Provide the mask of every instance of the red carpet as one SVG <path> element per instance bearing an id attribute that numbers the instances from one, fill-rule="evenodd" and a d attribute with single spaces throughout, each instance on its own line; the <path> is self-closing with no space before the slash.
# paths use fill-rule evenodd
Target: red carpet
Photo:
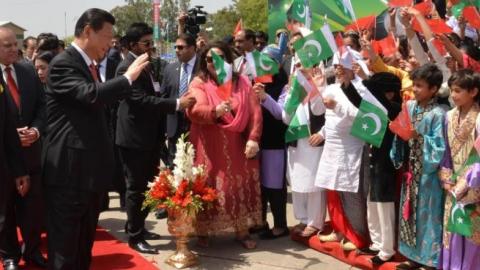
<path id="1" fill-rule="evenodd" d="M 93 256 L 91 270 L 111 270 L 130 269 L 153 270 L 158 270 L 154 262 L 149 262 L 138 253 L 135 251 L 129 248 L 127 244 L 120 241 L 115 238 L 103 229 L 104 228 L 97 228 L 96 237 L 93 249 Z M 40 268 L 32 267 L 26 267 L 23 261 L 20 262 L 21 269 L 36 270 L 41 270 Z M 42 251 L 46 256 L 46 240 L 45 235 L 42 235 L 42 240 L 43 244 Z M 3 270 L 3 268 L 0 263 L 0 270 Z"/>
<path id="2" fill-rule="evenodd" d="M 358 255 L 353 251 L 344 251 L 338 242 L 320 242 L 315 234 L 309 238 L 304 238 L 292 233 L 291 235 L 291 239 L 304 244 L 322 253 L 326 254 L 355 267 L 368 270 L 372 269 L 375 270 L 395 270 L 395 267 L 402 259 L 399 255 L 396 262 L 389 262 L 384 264 L 379 267 L 373 266 L 369 259 L 373 256 L 362 255 Z"/>

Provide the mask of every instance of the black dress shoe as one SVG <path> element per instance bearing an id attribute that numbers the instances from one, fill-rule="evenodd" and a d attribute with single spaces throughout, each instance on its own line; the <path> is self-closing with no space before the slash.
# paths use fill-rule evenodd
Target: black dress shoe
<path id="1" fill-rule="evenodd" d="M 290 235 L 289 229 L 288 228 L 284 228 L 282 233 L 278 234 L 274 234 L 273 232 L 274 231 L 270 229 L 259 234 L 259 238 L 263 240 L 270 240 L 286 236 Z"/>
<path id="2" fill-rule="evenodd" d="M 143 233 L 142 235 L 145 240 L 157 240 L 161 239 L 161 236 L 160 235 L 156 233 L 150 232 L 144 229 Z"/>
<path id="3" fill-rule="evenodd" d="M 35 252 L 33 255 L 29 256 L 24 256 L 24 260 L 25 260 L 27 264 L 32 264 L 40 268 L 47 268 L 47 261 L 42 255 L 40 252 Z"/>
<path id="4" fill-rule="evenodd" d="M 256 234 L 265 232 L 269 230 L 270 230 L 269 225 L 266 221 L 265 225 L 261 226 L 253 227 L 249 229 L 249 233 L 252 234 Z"/>
<path id="5" fill-rule="evenodd" d="M 3 262 L 3 269 L 6 270 L 19 270 L 18 263 L 13 259 L 5 259 Z"/>
<path id="6" fill-rule="evenodd" d="M 168 217 L 168 214 L 166 210 L 162 208 L 163 209 L 157 209 L 155 213 L 156 220 L 157 219 L 164 219 Z"/>
<path id="7" fill-rule="evenodd" d="M 383 260 L 377 255 L 373 257 L 369 260 L 371 261 L 373 265 L 379 266 L 387 262 L 392 261 L 392 258 L 391 258 L 387 260 Z"/>
<path id="8" fill-rule="evenodd" d="M 129 247 L 141 253 L 152 254 L 158 254 L 158 253 L 157 249 L 153 247 L 144 240 L 143 239 L 141 240 L 137 240 L 135 241 L 129 240 L 129 244 L 128 242 Z"/>
<path id="9" fill-rule="evenodd" d="M 356 250 L 356 254 L 359 255 L 369 255 L 376 256 L 379 252 L 380 251 L 373 250 L 368 247 L 360 249 L 358 249 Z"/>

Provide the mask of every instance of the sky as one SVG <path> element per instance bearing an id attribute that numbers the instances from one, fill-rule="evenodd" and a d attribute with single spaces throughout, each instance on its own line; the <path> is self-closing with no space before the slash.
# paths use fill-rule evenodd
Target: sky
<path id="1" fill-rule="evenodd" d="M 86 9 L 95 7 L 107 10 L 110 10 L 117 6 L 126 4 L 124 0 L 27 0 L 1 0 L 0 17 L 0 21 L 11 21 L 27 30 L 25 33 L 25 37 L 30 35 L 35 36 L 42 32 L 51 32 L 58 35 L 60 39 L 73 34 L 74 28 L 77 19 Z M 191 0 L 191 6 L 198 5 L 203 5 L 208 13 L 212 13 L 222 8 L 232 4 L 232 0 Z"/>

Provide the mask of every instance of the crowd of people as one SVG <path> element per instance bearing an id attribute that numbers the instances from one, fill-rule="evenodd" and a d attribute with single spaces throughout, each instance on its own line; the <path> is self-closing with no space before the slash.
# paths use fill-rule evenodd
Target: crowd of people
<path id="1" fill-rule="evenodd" d="M 0 255 L 5 270 L 16 270 L 21 257 L 29 264 L 52 269 L 89 269 L 96 226 L 100 212 L 108 208 L 108 191 L 117 191 L 127 216 L 125 226 L 129 247 L 143 253 L 157 254 L 158 250 L 147 242 L 161 237 L 145 229 L 145 220 L 150 209 L 142 209 L 148 185 L 158 175 L 159 165 L 172 167 L 177 139 L 186 132 L 197 153 L 195 162 L 206 166 L 208 184 L 217 190 L 218 198 L 213 207 L 198 213 L 196 228 L 199 245 L 207 249 L 211 236 L 233 232 L 236 241 L 246 249 L 254 249 L 258 245 L 251 235 L 258 233 L 261 240 L 269 240 L 294 234 L 303 237 L 316 237 L 323 242 L 339 242 L 344 250 L 371 256 L 373 266 L 391 261 L 398 251 L 405 259 L 396 269 L 450 269 L 472 270 L 480 268 L 480 196 L 478 138 L 480 130 L 480 56 L 478 31 L 464 19 L 451 16 L 449 8 L 437 6 L 427 16 L 414 8 L 390 8 L 391 33 L 402 27 L 404 35 L 395 36 L 396 51 L 388 54 L 374 40 L 373 29 L 369 27 L 341 32 L 334 55 L 311 68 L 303 66 L 293 45 L 311 32 L 289 17 L 287 22 L 295 24 L 277 31 L 275 42 L 267 46 L 268 34 L 243 28 L 219 41 L 210 41 L 203 31 L 195 37 L 184 32 L 185 14 L 178 16 L 179 32 L 174 46 L 178 61 L 169 63 L 154 54 L 153 29 L 143 22 L 133 23 L 122 37 L 113 35 L 114 16 L 97 8 L 85 11 L 75 25 L 75 40 L 67 47 L 53 34 L 45 33 L 23 40 L 23 53 L 19 54 L 15 33 L 0 26 L 0 204 Z M 401 132 L 388 128 L 377 147 L 351 134 L 352 126 L 365 103 L 372 103 L 383 111 L 391 122 L 403 118 L 411 129 Z M 280 66 L 268 83 L 256 81 L 256 71 L 247 57 L 256 50 L 263 52 Z M 233 66 L 231 96 L 226 100 L 221 97 L 213 53 Z M 292 122 L 302 115 L 309 132 L 293 140 L 286 140 Z M 447 21 L 453 30 L 450 34 L 436 34 L 428 22 L 431 17 Z M 299 223 L 290 230 L 287 224 L 287 185 L 291 189 L 294 214 Z M 310 89 L 300 104 L 292 109 L 290 101 L 296 87 Z M 48 260 L 40 253 L 41 233 L 46 228 L 48 243 Z M 273 215 L 274 226 L 267 223 L 268 207 Z M 327 212 L 332 233 L 325 233 Z M 23 239 L 22 248 L 17 238 L 17 225 Z M 413 20 L 421 29 L 412 26 Z"/>

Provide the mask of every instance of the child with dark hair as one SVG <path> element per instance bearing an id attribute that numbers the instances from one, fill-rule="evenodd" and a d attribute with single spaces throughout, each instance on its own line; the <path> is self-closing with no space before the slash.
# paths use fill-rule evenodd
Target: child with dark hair
<path id="1" fill-rule="evenodd" d="M 442 225 L 444 197 L 437 174 L 438 167 L 445 151 L 445 142 L 443 132 L 443 120 L 445 112 L 436 101 L 436 95 L 441 85 L 443 77 L 441 71 L 433 64 L 426 64 L 412 71 L 410 76 L 413 82 L 413 92 L 416 99 L 407 101 L 406 105 L 413 128 L 411 138 L 406 142 L 401 141 L 399 137 L 395 138 L 390 155 L 396 168 L 400 168 L 405 163 L 407 171 L 404 175 L 401 192 L 399 227 L 399 250 L 408 260 L 398 265 L 396 269 L 434 269 L 438 264 L 442 238 Z M 408 143 L 410 150 L 408 154 L 405 153 L 403 143 Z"/>
<path id="2" fill-rule="evenodd" d="M 480 264 L 480 230 L 478 226 L 480 219 L 479 215 L 480 211 L 480 159 L 474 145 L 480 129 L 480 108 L 478 103 L 479 99 L 480 77 L 468 68 L 455 72 L 448 81 L 451 92 L 451 96 L 456 107 L 447 113 L 444 130 L 446 142 L 446 150 L 439 173 L 441 182 L 446 194 L 443 235 L 443 251 L 439 268 L 445 269 L 476 270 Z"/>

